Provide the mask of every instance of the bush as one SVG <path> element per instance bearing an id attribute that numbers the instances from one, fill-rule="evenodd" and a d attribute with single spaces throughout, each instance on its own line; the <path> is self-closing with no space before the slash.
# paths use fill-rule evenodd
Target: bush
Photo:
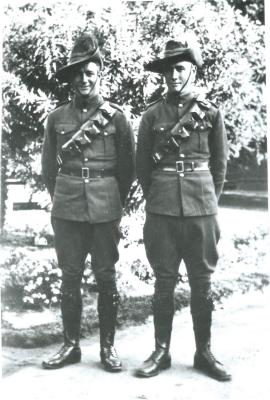
<path id="1" fill-rule="evenodd" d="M 1 282 L 3 302 L 4 306 L 8 307 L 11 303 L 15 303 L 27 308 L 37 309 L 45 307 L 51 307 L 59 305 L 60 298 L 61 278 L 62 272 L 58 267 L 55 259 L 45 258 L 42 257 L 42 252 L 29 252 L 13 250 L 10 255 L 1 266 L 1 274 L 2 278 Z M 82 292 L 84 295 L 88 291 L 95 290 L 96 287 L 89 260 L 87 261 L 82 282 Z"/>

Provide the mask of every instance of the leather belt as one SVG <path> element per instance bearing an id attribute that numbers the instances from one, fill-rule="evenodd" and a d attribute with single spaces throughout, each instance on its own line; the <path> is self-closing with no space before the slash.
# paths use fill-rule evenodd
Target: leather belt
<path id="1" fill-rule="evenodd" d="M 185 172 L 202 171 L 209 170 L 208 162 L 206 161 L 176 161 L 175 166 L 159 166 L 158 169 L 169 172 L 176 172 L 180 173 Z"/>
<path id="2" fill-rule="evenodd" d="M 99 178 L 115 176 L 115 171 L 112 169 L 106 169 L 94 170 L 87 168 L 89 167 L 85 167 L 74 169 L 70 169 L 66 167 L 62 167 L 61 169 L 60 167 L 59 173 L 66 175 L 78 177 L 80 177 L 84 179 Z"/>

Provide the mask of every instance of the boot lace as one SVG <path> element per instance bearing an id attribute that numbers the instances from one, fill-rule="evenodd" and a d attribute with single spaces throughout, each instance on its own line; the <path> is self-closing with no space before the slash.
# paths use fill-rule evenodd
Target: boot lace
<path id="1" fill-rule="evenodd" d="M 222 365 L 214 356 L 210 349 L 207 349 L 204 354 L 205 354 L 205 356 L 210 362 L 217 363 L 221 365 Z"/>
<path id="2" fill-rule="evenodd" d="M 103 353 L 105 356 L 106 357 L 113 359 L 118 359 L 118 356 L 116 350 L 113 345 L 108 346 L 104 347 L 103 348 Z"/>
<path id="3" fill-rule="evenodd" d="M 61 358 L 64 354 L 65 356 L 66 351 L 70 348 L 74 346 L 70 345 L 64 344 L 57 353 L 57 356 L 58 354 Z"/>
<path id="4" fill-rule="evenodd" d="M 115 348 L 113 347 L 115 346 L 110 346 L 109 349 L 109 355 L 113 358 L 118 359 L 118 356 Z"/>

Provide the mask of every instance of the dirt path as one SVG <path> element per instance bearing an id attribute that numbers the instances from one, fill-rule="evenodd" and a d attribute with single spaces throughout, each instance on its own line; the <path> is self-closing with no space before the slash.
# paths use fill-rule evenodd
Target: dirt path
<path id="1" fill-rule="evenodd" d="M 214 315 L 213 346 L 215 353 L 232 371 L 233 381 L 229 383 L 217 382 L 196 372 L 192 367 L 194 344 L 189 309 L 185 310 L 175 316 L 172 344 L 173 363 L 172 368 L 151 379 L 139 379 L 133 376 L 135 369 L 152 349 L 152 320 L 142 326 L 131 327 L 121 330 L 117 335 L 117 348 L 124 364 L 124 371 L 117 374 L 111 374 L 102 370 L 99 363 L 99 349 L 97 336 L 82 341 L 83 358 L 81 363 L 54 371 L 41 370 L 40 364 L 41 360 L 57 349 L 56 345 L 44 348 L 26 349 L 3 348 L 3 371 L 5 375 L 1 383 L 4 399 L 11 400 L 60 400 L 90 400 L 133 400 L 137 399 L 152 400 L 219 400 L 223 399 L 234 400 L 265 400 L 269 398 L 270 389 L 269 372 L 269 294 L 269 290 L 263 294 L 259 292 L 233 297 L 225 302 L 223 309 L 219 309 Z"/>

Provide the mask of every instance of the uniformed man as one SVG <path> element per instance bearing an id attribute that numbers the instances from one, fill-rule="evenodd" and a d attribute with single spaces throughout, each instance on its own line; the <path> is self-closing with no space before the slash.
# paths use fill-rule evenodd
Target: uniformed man
<path id="1" fill-rule="evenodd" d="M 146 220 L 144 228 L 144 238 L 147 256 L 155 275 L 155 288 L 153 300 L 153 307 L 155 338 L 155 350 L 136 373 L 141 377 L 150 377 L 171 366 L 171 357 L 169 351 L 174 310 L 174 292 L 177 281 L 180 262 L 184 260 L 191 290 L 191 310 L 196 346 L 196 352 L 194 358 L 194 367 L 220 381 L 230 380 L 230 375 L 211 353 L 210 338 L 213 304 L 211 294 L 211 276 L 215 269 L 218 258 L 217 245 L 220 233 L 216 216 L 219 198 L 225 177 L 227 158 L 227 142 L 225 128 L 220 110 L 195 92 L 195 80 L 197 68 L 203 65 L 199 51 L 185 43 L 169 39 L 166 45 L 164 54 L 159 58 L 147 64 L 146 70 L 163 74 L 167 87 L 167 94 L 148 106 L 141 119 L 138 136 L 137 161 L 137 175 L 146 200 Z"/>
<path id="2" fill-rule="evenodd" d="M 100 74 L 103 66 L 102 58 L 95 38 L 85 34 L 77 39 L 71 53 L 69 63 L 58 71 L 56 75 L 60 81 L 70 83 L 74 92 L 73 99 L 51 112 L 48 116 L 45 131 L 45 137 L 42 158 L 42 171 L 45 184 L 52 198 L 52 222 L 55 238 L 55 245 L 59 266 L 62 271 L 61 303 L 64 337 L 64 343 L 59 352 L 42 364 L 45 369 L 53 369 L 81 361 L 81 351 L 79 346 L 82 303 L 80 287 L 87 255 L 91 254 L 91 265 L 96 279 L 98 291 L 98 309 L 100 329 L 100 360 L 107 371 L 121 371 L 121 363 L 114 347 L 115 330 L 119 298 L 115 277 L 115 264 L 118 260 L 118 245 L 120 237 L 119 224 L 126 198 L 133 180 L 135 167 L 134 142 L 131 126 L 125 115 L 119 107 L 104 100 L 99 93 Z"/>

